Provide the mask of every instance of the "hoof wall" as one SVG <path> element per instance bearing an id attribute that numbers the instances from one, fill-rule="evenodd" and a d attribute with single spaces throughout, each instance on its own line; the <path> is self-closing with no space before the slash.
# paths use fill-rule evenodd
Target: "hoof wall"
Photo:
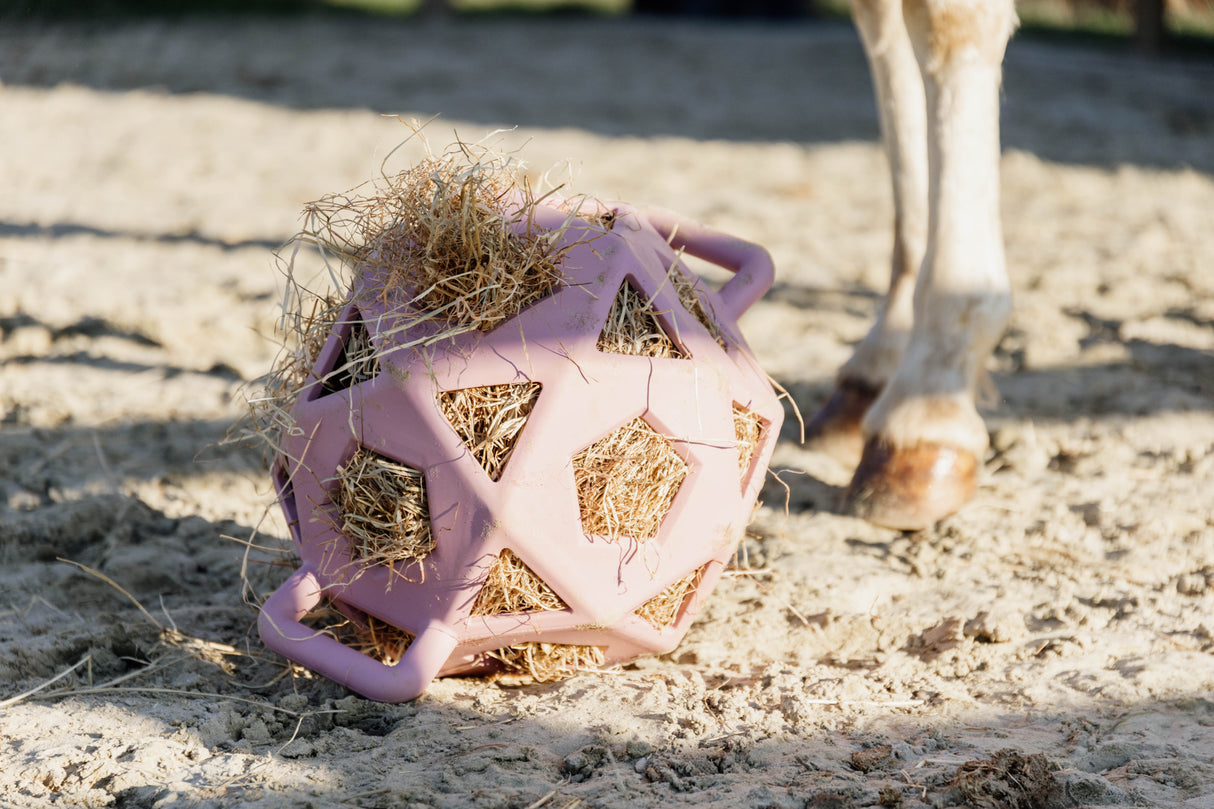
<path id="1" fill-rule="evenodd" d="M 874 437 L 864 444 L 861 458 L 845 497 L 843 511 L 881 526 L 901 530 L 921 530 L 954 513 L 974 496 L 979 460 L 969 452 L 940 444 L 925 443 L 906 448 L 897 448 Z"/>
<path id="2" fill-rule="evenodd" d="M 864 443 L 861 427 L 864 417 L 880 391 L 860 382 L 845 379 L 839 383 L 823 407 L 815 413 L 806 426 L 804 446 L 808 449 L 829 455 L 849 468 L 855 468 L 861 459 Z"/>

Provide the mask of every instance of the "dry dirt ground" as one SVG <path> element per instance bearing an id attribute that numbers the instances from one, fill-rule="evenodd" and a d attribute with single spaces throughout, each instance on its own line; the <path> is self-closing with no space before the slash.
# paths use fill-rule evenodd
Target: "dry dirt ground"
<path id="1" fill-rule="evenodd" d="M 0 806 L 727 807 L 1214 805 L 1214 111 L 1214 65 L 1157 62 L 1018 39 L 1009 51 L 1005 90 L 1004 222 L 1018 309 L 990 369 L 998 390 L 986 408 L 993 443 L 976 503 L 930 531 L 907 534 L 878 529 L 834 513 L 848 471 L 800 449 L 790 418 L 740 568 L 723 581 L 674 655 L 544 686 L 443 679 L 411 705 L 377 705 L 284 664 L 260 646 L 250 603 L 285 578 L 285 529 L 254 453 L 217 444 L 242 410 L 242 388 L 270 368 L 281 283 L 270 252 L 295 231 L 302 203 L 369 178 L 405 131 L 388 113 L 442 117 L 428 130 L 437 144 L 507 125 L 536 172 L 569 159 L 578 191 L 673 209 L 768 246 L 778 262 L 778 285 L 742 323 L 764 366 L 810 411 L 873 313 L 886 272 L 891 208 L 862 53 L 849 26 L 722 27 L 584 20 L 396 22 L 222 19 L 109 27 L 6 25 L 0 33 Z M 412 145 L 391 158 L 399 168 L 418 156 Z"/>

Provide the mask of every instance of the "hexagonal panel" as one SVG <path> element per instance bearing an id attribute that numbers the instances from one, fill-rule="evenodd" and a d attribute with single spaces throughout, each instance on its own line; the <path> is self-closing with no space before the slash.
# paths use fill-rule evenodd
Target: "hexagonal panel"
<path id="1" fill-rule="evenodd" d="M 618 291 L 596 344 L 598 351 L 646 357 L 687 359 L 688 355 L 680 348 L 662 326 L 652 301 L 640 292 L 627 278 Z"/>
<path id="2" fill-rule="evenodd" d="M 435 548 L 423 472 L 360 446 L 348 461 L 338 468 L 336 478 L 338 485 L 332 496 L 340 515 L 340 530 L 350 540 L 352 555 L 368 564 L 396 565 L 421 560 Z"/>
<path id="3" fill-rule="evenodd" d="M 438 398 L 440 409 L 476 459 L 495 482 L 499 480 L 531 411 L 539 397 L 541 385 L 535 382 L 474 387 L 440 392 Z"/>
<path id="4" fill-rule="evenodd" d="M 494 615 L 536 611 L 558 611 L 568 609 L 567 604 L 512 551 L 507 548 L 502 550 L 487 576 L 485 583 L 477 596 L 471 615 Z"/>
<path id="5" fill-rule="evenodd" d="M 572 458 L 583 532 L 587 534 L 600 536 L 612 542 L 628 537 L 643 541 L 656 535 L 687 473 L 687 466 L 667 440 L 639 416 L 591 445 Z"/>

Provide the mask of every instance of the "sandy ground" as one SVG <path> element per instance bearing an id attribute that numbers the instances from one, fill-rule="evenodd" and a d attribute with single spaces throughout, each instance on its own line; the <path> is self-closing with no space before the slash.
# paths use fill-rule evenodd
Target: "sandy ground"
<path id="1" fill-rule="evenodd" d="M 270 368 L 280 281 L 270 251 L 296 231 L 301 203 L 369 178 L 405 132 L 387 113 L 443 117 L 429 129 L 437 143 L 507 125 L 537 171 L 569 159 L 580 191 L 673 209 L 769 246 L 779 267 L 777 287 L 742 323 L 762 363 L 810 412 L 873 313 L 886 271 L 891 209 L 863 57 L 848 26 L 704 27 L 575 20 L 420 24 L 272 19 L 171 25 L 0 28 L 0 805 L 6 806 L 747 807 L 1214 805 L 1214 93 L 1214 69 L 1015 41 L 1009 52 L 1005 91 L 1004 221 L 1018 310 L 990 368 L 999 391 L 986 410 L 993 443 L 978 499 L 960 515 L 915 535 L 881 530 L 833 513 L 848 471 L 800 449 L 790 418 L 740 571 L 724 579 L 678 651 L 604 674 L 518 688 L 475 679 L 443 679 L 411 705 L 378 705 L 281 663 L 256 638 L 251 600 L 284 579 L 285 525 L 269 503 L 269 481 L 252 452 L 216 445 L 242 409 L 242 387 Z"/>

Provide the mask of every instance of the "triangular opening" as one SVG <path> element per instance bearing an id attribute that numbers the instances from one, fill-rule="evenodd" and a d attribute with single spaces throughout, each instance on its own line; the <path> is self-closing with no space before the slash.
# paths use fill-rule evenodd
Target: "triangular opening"
<path id="1" fill-rule="evenodd" d="M 625 279 L 614 300 L 596 345 L 601 352 L 660 358 L 686 359 L 688 355 L 676 343 L 663 327 L 652 301 L 637 289 L 629 279 Z"/>
<path id="2" fill-rule="evenodd" d="M 353 556 L 370 564 L 392 565 L 424 559 L 435 547 L 429 512 L 424 472 L 361 447 L 337 471 L 337 487 L 332 496 L 340 516 L 339 530 L 349 539 Z"/>
<path id="3" fill-rule="evenodd" d="M 477 461 L 485 470 L 494 482 L 499 480 L 542 389 L 538 382 L 473 387 L 440 392 L 438 398 L 440 409 Z"/>
<path id="4" fill-rule="evenodd" d="M 700 282 L 688 272 L 681 269 L 677 263 L 670 268 L 668 279 L 680 302 L 705 328 L 722 349 L 728 348 L 724 333 L 716 320 L 711 302 L 703 293 Z"/>
<path id="5" fill-rule="evenodd" d="M 568 609 L 567 604 L 512 551 L 507 548 L 502 551 L 491 568 L 472 608 L 471 615 L 478 616 L 507 614 L 536 611 L 559 611 Z"/>
<path id="6" fill-rule="evenodd" d="M 528 676 L 536 682 L 549 682 L 559 680 L 581 671 L 599 669 L 606 661 L 604 649 L 594 646 L 526 641 L 489 652 L 485 656 L 496 661 L 506 673 Z"/>
<path id="7" fill-rule="evenodd" d="M 331 637 L 344 645 L 370 657 L 390 667 L 398 664 L 415 638 L 414 634 L 382 621 L 347 604 L 339 604 L 326 596 L 301 619 L 302 623 L 321 634 Z"/>
<path id="8" fill-rule="evenodd" d="M 322 384 L 321 396 L 333 394 L 373 378 L 379 374 L 379 361 L 372 343 L 369 331 L 358 310 L 352 309 L 347 323 L 343 332 L 339 332 L 339 350 L 330 368 L 318 370 Z"/>
<path id="9" fill-rule="evenodd" d="M 612 543 L 626 536 L 642 541 L 655 536 L 687 474 L 687 466 L 668 441 L 639 416 L 583 450 L 574 457 L 573 466 L 583 531 L 588 535 L 601 536 Z"/>
<path id="10" fill-rule="evenodd" d="M 742 407 L 735 403 L 733 407 L 733 419 L 737 443 L 739 470 L 742 488 L 746 488 L 755 456 L 762 440 L 765 426 L 764 421 L 757 413 Z"/>
<path id="11" fill-rule="evenodd" d="M 697 568 L 679 580 L 671 584 L 636 610 L 635 614 L 642 618 L 659 630 L 669 628 L 677 621 L 686 600 L 697 589 L 703 573 L 703 568 Z"/>

